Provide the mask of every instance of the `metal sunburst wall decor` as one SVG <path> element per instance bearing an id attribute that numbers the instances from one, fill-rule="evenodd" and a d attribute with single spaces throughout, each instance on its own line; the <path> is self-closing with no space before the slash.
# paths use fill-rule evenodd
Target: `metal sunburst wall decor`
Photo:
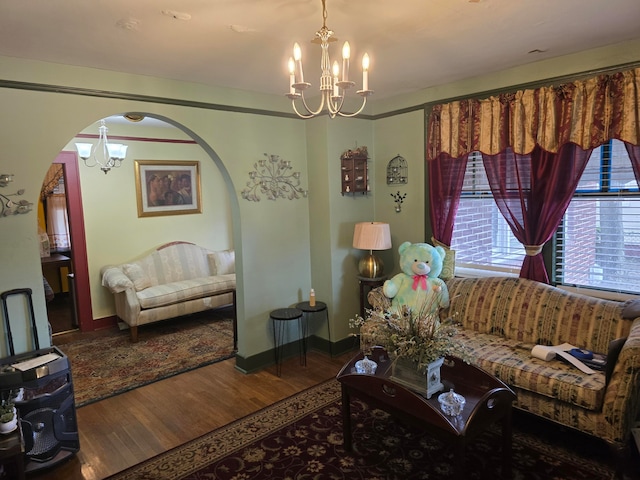
<path id="1" fill-rule="evenodd" d="M 260 194 L 266 195 L 267 199 L 275 201 L 277 198 L 298 199 L 302 197 L 307 197 L 308 191 L 300 187 L 300 172 L 292 172 L 291 162 L 286 160 L 281 159 L 278 155 L 272 155 L 265 153 L 266 159 L 262 159 L 254 164 L 254 170 L 249 173 L 250 179 L 241 193 L 242 198 L 251 201 L 257 202 L 261 200 Z"/>

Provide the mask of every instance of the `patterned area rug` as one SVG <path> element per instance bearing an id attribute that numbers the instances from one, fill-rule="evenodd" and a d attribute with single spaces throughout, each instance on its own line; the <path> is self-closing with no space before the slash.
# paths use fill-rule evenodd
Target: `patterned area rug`
<path id="1" fill-rule="evenodd" d="M 352 401 L 353 452 L 345 452 L 343 446 L 340 393 L 338 381 L 330 380 L 210 433 L 113 476 L 109 480 L 146 480 L 179 479 L 186 480 L 333 479 L 370 479 L 374 480 L 443 479 L 453 478 L 454 450 L 433 439 L 422 430 L 397 422 L 386 413 L 357 400 Z M 513 452 L 513 478 L 517 480 L 582 479 L 613 479 L 614 473 L 607 460 L 598 460 L 591 444 L 575 450 L 577 437 L 566 438 L 566 432 L 522 415 L 514 415 Z M 467 448 L 465 466 L 465 479 L 494 479 L 499 477 L 501 452 L 500 430 L 496 427 L 475 439 Z M 536 427 L 520 425 L 523 416 Z"/>
<path id="2" fill-rule="evenodd" d="M 72 371 L 76 406 L 79 407 L 190 370 L 233 357 L 233 337 L 232 310 L 225 308 L 156 323 L 139 328 L 139 341 L 131 344 L 129 330 L 115 330 L 107 335 L 102 332 L 91 333 L 79 341 L 58 346 L 70 359 Z"/>

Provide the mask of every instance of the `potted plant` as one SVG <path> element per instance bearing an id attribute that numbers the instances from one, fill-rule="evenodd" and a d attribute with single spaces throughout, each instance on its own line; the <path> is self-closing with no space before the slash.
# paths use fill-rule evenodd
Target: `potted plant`
<path id="1" fill-rule="evenodd" d="M 12 432 L 17 428 L 17 412 L 14 404 L 11 400 L 3 398 L 0 404 L 0 433 L 4 434 Z"/>
<path id="2" fill-rule="evenodd" d="M 431 300 L 417 308 L 412 308 L 406 305 L 396 308 L 368 310 L 366 318 L 358 317 L 349 321 L 352 328 L 360 328 L 361 345 L 366 346 L 380 345 L 384 347 L 392 360 L 393 379 L 414 389 L 426 390 L 428 399 L 434 393 L 441 390 L 440 369 L 445 356 L 450 355 L 458 357 L 469 364 L 469 353 L 465 346 L 455 340 L 458 329 L 452 318 L 441 319 L 437 298 L 431 296 Z"/>

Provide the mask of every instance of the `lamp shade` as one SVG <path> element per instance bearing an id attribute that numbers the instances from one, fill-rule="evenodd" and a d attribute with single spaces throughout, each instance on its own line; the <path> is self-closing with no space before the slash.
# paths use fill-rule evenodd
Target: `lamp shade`
<path id="1" fill-rule="evenodd" d="M 355 227 L 353 241 L 353 247 L 358 249 L 367 250 L 386 250 L 392 247 L 389 224 L 380 222 L 363 222 L 355 224 Z"/>

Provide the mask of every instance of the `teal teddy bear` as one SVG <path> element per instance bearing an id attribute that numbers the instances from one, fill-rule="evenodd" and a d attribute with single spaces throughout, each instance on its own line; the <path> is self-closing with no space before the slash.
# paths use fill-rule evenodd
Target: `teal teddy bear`
<path id="1" fill-rule="evenodd" d="M 441 308 L 449 307 L 449 295 L 445 282 L 438 277 L 442 270 L 446 251 L 440 246 L 435 247 L 425 243 L 417 243 L 405 242 L 399 247 L 401 272 L 383 284 L 383 294 L 392 300 L 391 307 L 398 312 L 403 305 L 410 307 L 412 311 L 427 314 L 435 313 Z"/>

